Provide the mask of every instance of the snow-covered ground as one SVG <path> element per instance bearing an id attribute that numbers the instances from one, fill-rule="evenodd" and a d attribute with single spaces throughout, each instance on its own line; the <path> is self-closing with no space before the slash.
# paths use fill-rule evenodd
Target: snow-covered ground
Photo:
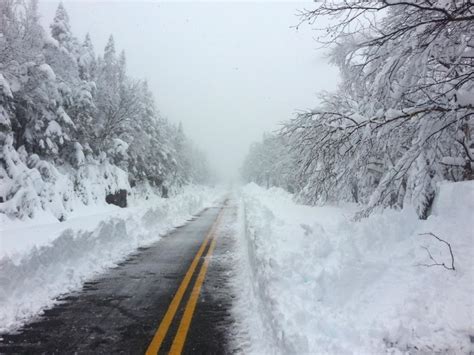
<path id="1" fill-rule="evenodd" d="M 402 211 L 388 210 L 357 222 L 352 219 L 357 206 L 323 207 L 309 207 L 296 204 L 289 193 L 274 188 L 267 190 L 252 184 L 243 188 L 240 205 L 240 237 L 238 245 L 242 254 L 238 264 L 242 274 L 240 281 L 241 290 L 234 310 L 242 329 L 251 328 L 245 332 L 251 341 L 247 353 L 269 353 L 296 354 L 319 353 L 365 353 L 434 352 L 467 353 L 474 351 L 472 341 L 474 334 L 474 182 L 442 183 L 431 217 L 426 220 L 418 220 L 414 210 L 407 208 Z M 452 266 L 448 247 L 431 236 L 419 235 L 430 231 L 450 243 L 454 254 L 455 272 L 439 266 L 426 267 L 420 264 L 432 264 L 428 251 L 437 262 Z"/>
<path id="2" fill-rule="evenodd" d="M 54 303 L 56 297 L 66 292 L 77 289 L 87 280 L 113 266 L 139 247 L 159 240 L 161 236 L 173 228 L 186 222 L 191 216 L 204 208 L 212 205 L 224 196 L 224 190 L 207 188 L 199 186 L 189 186 L 172 198 L 163 199 L 151 194 L 148 199 L 140 198 L 132 198 L 129 208 L 122 209 L 112 205 L 94 205 L 75 210 L 66 221 L 61 223 L 51 214 L 44 212 L 38 212 L 34 220 L 12 220 L 2 215 L 0 234 L 0 332 L 13 330 L 29 319 Z"/>

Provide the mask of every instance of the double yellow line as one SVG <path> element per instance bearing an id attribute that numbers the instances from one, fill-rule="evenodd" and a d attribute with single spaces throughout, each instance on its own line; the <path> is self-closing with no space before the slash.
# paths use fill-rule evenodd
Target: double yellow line
<path id="1" fill-rule="evenodd" d="M 210 242 L 210 246 L 206 254 L 204 255 L 205 259 L 202 265 L 187 303 L 176 334 L 171 347 L 169 354 L 181 354 L 201 290 L 208 268 L 209 262 L 216 245 L 215 231 L 220 220 L 222 211 L 221 211 L 210 229 L 186 273 L 155 334 L 146 352 L 146 355 L 153 355 L 157 354 L 165 338 L 179 306 L 202 256 Z"/>

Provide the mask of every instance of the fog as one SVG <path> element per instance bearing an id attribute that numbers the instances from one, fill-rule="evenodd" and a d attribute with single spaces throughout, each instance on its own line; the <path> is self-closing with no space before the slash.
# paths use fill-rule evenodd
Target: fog
<path id="1" fill-rule="evenodd" d="M 133 77 L 146 79 L 154 93 L 157 105 L 162 115 L 174 122 L 182 122 L 186 134 L 206 153 L 211 164 L 220 177 L 228 179 L 235 178 L 251 142 L 259 140 L 264 132 L 277 130 L 282 122 L 291 118 L 296 111 L 312 108 L 317 104 L 317 92 L 335 89 L 338 78 L 337 69 L 329 64 L 324 52 L 314 40 L 315 33 L 308 25 L 297 29 L 291 27 L 298 24 L 297 9 L 314 7 L 311 3 L 225 2 L 117 2 L 63 1 L 69 14 L 73 32 L 82 38 L 89 31 L 97 53 L 101 53 L 110 34 L 114 34 L 117 50 L 126 50 L 128 70 Z M 45 28 L 49 28 L 58 2 L 42 0 L 39 6 Z"/>

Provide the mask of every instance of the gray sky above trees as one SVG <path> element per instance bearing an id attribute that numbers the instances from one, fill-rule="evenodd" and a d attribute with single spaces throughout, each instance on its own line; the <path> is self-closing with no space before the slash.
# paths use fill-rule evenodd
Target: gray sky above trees
<path id="1" fill-rule="evenodd" d="M 90 32 L 97 53 L 101 53 L 110 34 L 114 35 L 117 48 L 126 50 L 129 73 L 134 77 L 147 79 L 156 99 L 157 106 L 162 114 L 175 122 L 182 121 L 185 131 L 207 155 L 212 166 L 223 178 L 235 177 L 251 142 L 259 140 L 264 132 L 278 129 L 279 123 L 292 117 L 297 110 L 312 108 L 317 104 L 317 93 L 323 90 L 334 90 L 338 79 L 337 69 L 329 64 L 322 51 L 314 40 L 315 32 L 305 24 L 298 30 L 289 27 L 298 24 L 297 9 L 314 7 L 311 2 L 120 2 L 114 1 L 98 2 L 87 0 L 80 1 L 64 0 L 64 4 L 69 14 L 73 32 L 80 37 Z M 59 1 L 39 0 L 43 23 L 48 29 Z"/>

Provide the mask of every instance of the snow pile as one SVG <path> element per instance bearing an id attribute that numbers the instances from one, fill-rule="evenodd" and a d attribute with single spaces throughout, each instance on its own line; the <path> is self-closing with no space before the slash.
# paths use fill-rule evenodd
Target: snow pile
<path id="1" fill-rule="evenodd" d="M 271 340 L 282 353 L 382 353 L 389 350 L 395 353 L 408 351 L 468 353 L 473 350 L 470 339 L 474 334 L 474 245 L 473 235 L 474 182 L 440 184 L 432 216 L 425 220 L 418 220 L 414 209 L 399 211 L 387 210 L 358 222 L 352 220 L 356 206 L 332 207 L 311 207 L 294 204 L 291 194 L 275 188 L 266 190 L 252 184 L 243 188 L 241 208 L 243 234 L 246 238 L 254 293 L 260 298 L 260 311 L 272 327 Z M 426 267 L 420 264 L 432 264 L 428 251 L 436 261 L 451 267 L 451 258 L 447 245 L 430 236 L 418 235 L 430 231 L 450 243 L 454 252 L 455 272 L 439 266 Z"/>
<path id="2" fill-rule="evenodd" d="M 104 205 L 106 194 L 115 192 L 121 189 L 130 190 L 127 173 L 116 166 L 109 163 L 104 157 L 100 160 L 91 159 L 76 169 L 64 166 L 58 167 L 34 154 L 27 154 L 24 148 L 14 149 L 12 136 L 6 136 L 4 145 L 0 147 L 0 159 L 4 164 L 0 165 L 0 218 L 2 224 L 9 223 L 10 219 L 21 219 L 34 218 L 41 214 L 47 213 L 51 214 L 60 221 L 66 220 L 72 211 L 85 205 L 97 204 Z"/>
<path id="3" fill-rule="evenodd" d="M 274 327 L 271 326 L 271 314 L 265 307 L 266 302 L 265 295 L 260 293 L 261 289 L 258 286 L 258 280 L 255 279 L 255 257 L 254 250 L 251 245 L 245 237 L 245 228 L 238 228 L 245 225 L 245 219 L 243 213 L 239 213 L 236 219 L 227 212 L 226 219 L 221 223 L 225 226 L 221 229 L 235 237 L 234 251 L 227 256 L 229 264 L 234 265 L 230 278 L 230 285 L 232 289 L 232 294 L 237 295 L 233 302 L 231 313 L 234 321 L 234 325 L 231 336 L 229 336 L 230 342 L 231 353 L 256 354 L 275 354 L 279 352 L 278 345 L 275 340 Z M 232 203 L 240 197 L 235 190 Z"/>
<path id="4" fill-rule="evenodd" d="M 223 194 L 219 190 L 197 186 L 188 186 L 179 194 L 169 199 L 162 199 L 156 196 L 151 196 L 145 201 L 132 199 L 130 208 L 122 209 L 112 205 L 101 207 L 89 208 L 75 211 L 75 215 L 63 223 L 55 222 L 52 217 L 47 224 L 37 224 L 47 222 L 42 218 L 31 221 L 14 220 L 7 224 L 3 224 L 0 233 L 0 332 L 13 330 L 45 308 L 51 306 L 59 295 L 79 288 L 85 281 L 115 265 L 138 247 L 158 241 L 162 235 L 168 232 L 173 228 L 184 223 L 194 214 L 206 207 L 213 205 Z"/>

